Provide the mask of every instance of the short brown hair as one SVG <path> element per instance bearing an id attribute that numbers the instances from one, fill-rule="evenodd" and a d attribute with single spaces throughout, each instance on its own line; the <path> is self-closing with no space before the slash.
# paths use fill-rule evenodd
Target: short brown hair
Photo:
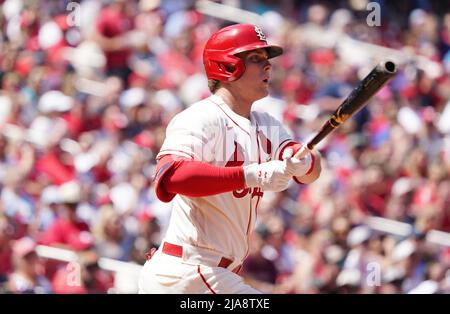
<path id="1" fill-rule="evenodd" d="M 220 81 L 218 80 L 213 79 L 209 79 L 208 82 L 208 87 L 212 94 L 214 94 L 219 87 Z"/>

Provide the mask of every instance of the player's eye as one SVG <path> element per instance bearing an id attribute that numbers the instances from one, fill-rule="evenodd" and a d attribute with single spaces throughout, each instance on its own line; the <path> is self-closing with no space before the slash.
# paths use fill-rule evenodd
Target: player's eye
<path id="1" fill-rule="evenodd" d="M 249 61 L 253 63 L 257 63 L 262 62 L 264 58 L 261 56 L 257 55 L 253 55 L 249 57 Z"/>

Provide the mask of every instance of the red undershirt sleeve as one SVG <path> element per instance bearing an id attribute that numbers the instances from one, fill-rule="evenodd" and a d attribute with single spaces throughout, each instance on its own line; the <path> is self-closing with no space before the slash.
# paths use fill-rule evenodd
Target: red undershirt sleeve
<path id="1" fill-rule="evenodd" d="M 201 197 L 228 192 L 245 188 L 245 181 L 242 167 L 222 167 L 216 166 L 203 162 L 191 160 L 172 155 L 164 155 L 158 162 L 156 172 L 154 179 L 156 186 L 155 188 L 157 196 L 162 202 L 170 202 L 176 194 L 179 194 L 191 197 Z"/>

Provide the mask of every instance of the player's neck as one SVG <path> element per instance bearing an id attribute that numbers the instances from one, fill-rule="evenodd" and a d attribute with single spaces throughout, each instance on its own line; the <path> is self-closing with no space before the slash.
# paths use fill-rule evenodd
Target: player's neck
<path id="1" fill-rule="evenodd" d="M 238 96 L 228 90 L 229 89 L 222 88 L 215 93 L 215 95 L 220 97 L 228 106 L 232 111 L 239 115 L 244 117 L 244 118 L 248 119 L 250 118 L 250 114 L 251 108 L 253 101 L 250 101 Z"/>

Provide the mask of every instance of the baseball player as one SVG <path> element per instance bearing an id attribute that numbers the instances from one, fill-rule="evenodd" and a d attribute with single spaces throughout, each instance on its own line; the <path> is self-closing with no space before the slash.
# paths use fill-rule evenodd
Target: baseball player
<path id="1" fill-rule="evenodd" d="M 167 127 L 166 138 L 158 155 L 155 175 L 156 193 L 159 199 L 165 202 L 173 201 L 173 208 L 168 229 L 159 249 L 150 253 L 139 278 L 139 293 L 239 293 L 252 294 L 260 292 L 245 283 L 238 273 L 249 249 L 249 239 L 258 215 L 258 206 L 265 191 L 284 191 L 292 178 L 299 183 L 310 183 L 320 175 L 320 155 L 315 150 L 300 160 L 292 157 L 302 145 L 293 140 L 280 123 L 268 114 L 251 111 L 252 102 L 267 96 L 271 67 L 269 60 L 284 53 L 281 47 L 268 44 L 264 33 L 256 26 L 248 24 L 237 24 L 222 29 L 211 36 L 204 49 L 203 59 L 210 89 L 213 95 L 197 103 L 175 116 Z"/>

